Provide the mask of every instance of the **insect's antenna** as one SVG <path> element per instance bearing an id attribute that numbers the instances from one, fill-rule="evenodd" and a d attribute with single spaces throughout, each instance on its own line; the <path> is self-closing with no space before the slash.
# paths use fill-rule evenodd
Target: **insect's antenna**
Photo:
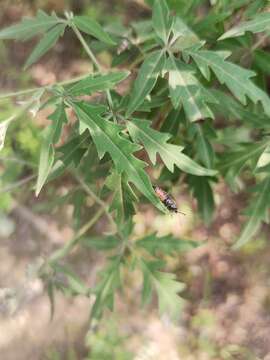
<path id="1" fill-rule="evenodd" d="M 186 213 L 182 212 L 177 210 L 177 213 L 184 214 L 182 215 L 186 216 Z"/>

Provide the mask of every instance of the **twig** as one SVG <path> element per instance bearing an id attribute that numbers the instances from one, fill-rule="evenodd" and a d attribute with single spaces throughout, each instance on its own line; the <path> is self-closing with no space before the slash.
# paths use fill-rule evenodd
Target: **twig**
<path id="1" fill-rule="evenodd" d="M 51 263 L 55 262 L 59 260 L 68 254 L 77 244 L 82 236 L 95 224 L 105 211 L 105 209 L 104 208 L 100 208 L 98 212 L 80 229 L 76 236 L 69 241 L 61 248 L 55 251 L 49 258 L 48 262 Z"/>
<path id="2" fill-rule="evenodd" d="M 36 175 L 33 174 L 20 180 L 7 186 L 0 189 L 0 193 L 10 192 L 11 191 L 29 182 L 35 178 L 36 178 Z"/>

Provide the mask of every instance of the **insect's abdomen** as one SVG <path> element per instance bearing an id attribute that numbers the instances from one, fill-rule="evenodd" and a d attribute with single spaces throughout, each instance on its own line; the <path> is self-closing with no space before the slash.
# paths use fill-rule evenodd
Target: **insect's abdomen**
<path id="1" fill-rule="evenodd" d="M 162 202 L 165 202 L 168 196 L 168 194 L 159 187 L 157 186 L 153 186 L 155 192 L 159 198 Z"/>

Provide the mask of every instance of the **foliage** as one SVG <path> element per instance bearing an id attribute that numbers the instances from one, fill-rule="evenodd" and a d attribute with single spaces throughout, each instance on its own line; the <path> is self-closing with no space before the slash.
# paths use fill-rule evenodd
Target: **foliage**
<path id="1" fill-rule="evenodd" d="M 266 11 L 266 1 L 213 1 L 205 17 L 196 17 L 204 0 L 180 1 L 150 0 L 146 3 L 152 8 L 152 19 L 132 23 L 129 27 L 109 25 L 106 29 L 94 19 L 66 12 L 64 17 L 39 11 L 35 18 L 25 18 L 21 22 L 0 31 L 0 40 L 11 39 L 25 41 L 40 35 L 39 41 L 26 61 L 25 68 L 34 64 L 64 36 L 67 29 L 71 30 L 93 64 L 94 72 L 85 76 L 49 86 L 0 95 L 0 99 L 16 97 L 24 100 L 15 110 L 3 117 L 0 126 L 0 147 L 5 157 L 9 155 L 9 128 L 19 123 L 22 115 L 29 111 L 35 116 L 40 109 L 50 108 L 49 123 L 42 132 L 38 164 L 30 166 L 20 158 L 20 169 L 10 177 L 5 173 L 9 180 L 24 184 L 24 174 L 31 174 L 29 182 L 36 176 L 36 196 L 68 174 L 71 179 L 68 195 L 56 197 L 56 189 L 50 207 L 55 208 L 67 203 L 73 206 L 75 236 L 44 261 L 38 272 L 46 283 L 53 310 L 55 288 L 74 296 L 80 294 L 94 299 L 90 319 L 100 318 L 105 308 L 113 310 L 115 294 L 123 285 L 123 278 L 128 271 L 139 271 L 142 278 L 142 304 L 149 303 L 155 290 L 161 313 L 167 312 L 176 319 L 184 302 L 178 295 L 185 287 L 174 273 L 165 272 L 167 257 L 196 247 L 196 242 L 175 238 L 170 235 L 159 237 L 155 234 L 149 234 L 142 238 L 134 240 L 132 217 L 139 202 L 146 201 L 165 214 L 167 210 L 156 195 L 152 185 L 158 182 L 185 184 L 198 203 L 198 211 L 208 227 L 213 219 L 215 209 L 214 184 L 224 179 L 234 191 L 238 191 L 239 177 L 247 188 L 251 182 L 254 186 L 250 198 L 250 205 L 245 212 L 247 220 L 233 248 L 238 248 L 252 239 L 259 229 L 263 221 L 268 222 L 270 177 L 269 136 L 270 101 L 267 91 L 269 60 L 265 40 L 269 34 L 270 13 Z M 61 261 L 77 244 L 108 253 L 108 260 L 94 288 L 89 288 Z M 89 230 L 104 214 L 108 222 L 105 233 L 94 237 L 89 235 Z M 94 51 L 106 50 L 111 56 L 111 68 L 105 70 Z M 243 21 L 235 26 L 233 20 L 239 18 L 240 13 Z M 86 200 L 90 196 L 94 201 L 89 205 Z"/>

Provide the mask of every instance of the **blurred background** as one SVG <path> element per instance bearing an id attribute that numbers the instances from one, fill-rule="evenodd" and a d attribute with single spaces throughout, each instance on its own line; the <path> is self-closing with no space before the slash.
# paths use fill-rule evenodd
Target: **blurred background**
<path id="1" fill-rule="evenodd" d="M 124 291 L 118 298 L 114 314 L 106 313 L 100 325 L 89 332 L 87 326 L 90 305 L 88 299 L 79 296 L 74 298 L 57 293 L 54 318 L 50 322 L 50 304 L 41 281 L 33 276 L 43 256 L 50 254 L 52 250 L 64 244 L 73 234 L 71 227 L 72 209 L 68 206 L 59 208 L 50 198 L 63 198 L 68 192 L 65 182 L 48 186 L 38 199 L 34 197 L 32 183 L 20 181 L 20 176 L 26 162 L 33 169 L 37 163 L 40 144 L 40 130 L 45 124 L 47 113 L 42 110 L 34 120 L 30 116 L 24 116 L 8 130 L 5 149 L 0 153 L 0 353 L 3 360 L 49 359 L 134 360 L 160 360 L 259 359 L 270 360 L 270 274 L 269 262 L 270 254 L 269 233 L 261 231 L 255 239 L 238 252 L 228 250 L 240 230 L 243 219 L 240 211 L 247 202 L 242 194 L 234 194 L 222 183 L 215 186 L 215 198 L 217 206 L 213 223 L 209 227 L 203 226 L 196 212 L 196 205 L 185 188 L 173 187 L 172 192 L 180 207 L 187 215 L 161 215 L 148 204 L 140 207 L 135 217 L 134 235 L 142 235 L 154 230 L 160 235 L 171 233 L 201 242 L 201 246 L 183 255 L 168 259 L 169 268 L 187 285 L 184 295 L 187 302 L 180 320 L 173 324 L 165 317 L 159 318 L 156 302 L 144 309 L 140 308 L 138 299 L 141 289 L 135 274 L 127 277 Z M 26 72 L 22 70 L 24 62 L 35 42 L 0 42 L 0 93 L 36 86 L 42 86 L 87 73 L 92 68 L 72 33 L 67 33 L 57 46 Z M 38 9 L 60 12 L 69 9 L 77 13 L 91 16 L 102 23 L 119 22 L 127 25 L 132 21 L 149 17 L 150 11 L 142 0 L 68 0 L 0 0 L 0 27 L 2 28 L 20 20 L 24 15 L 34 15 Z M 96 274 L 104 265 L 105 257 L 92 251 L 79 250 L 70 254 L 68 260 L 77 273 L 91 286 L 96 280 Z M 0 119 L 11 116 L 15 105 L 11 100 L 1 100 L 0 105 Z M 99 57 L 104 65 L 111 63 L 110 54 L 100 52 Z M 95 227 L 95 233 L 101 232 L 104 225 L 101 220 Z"/>

